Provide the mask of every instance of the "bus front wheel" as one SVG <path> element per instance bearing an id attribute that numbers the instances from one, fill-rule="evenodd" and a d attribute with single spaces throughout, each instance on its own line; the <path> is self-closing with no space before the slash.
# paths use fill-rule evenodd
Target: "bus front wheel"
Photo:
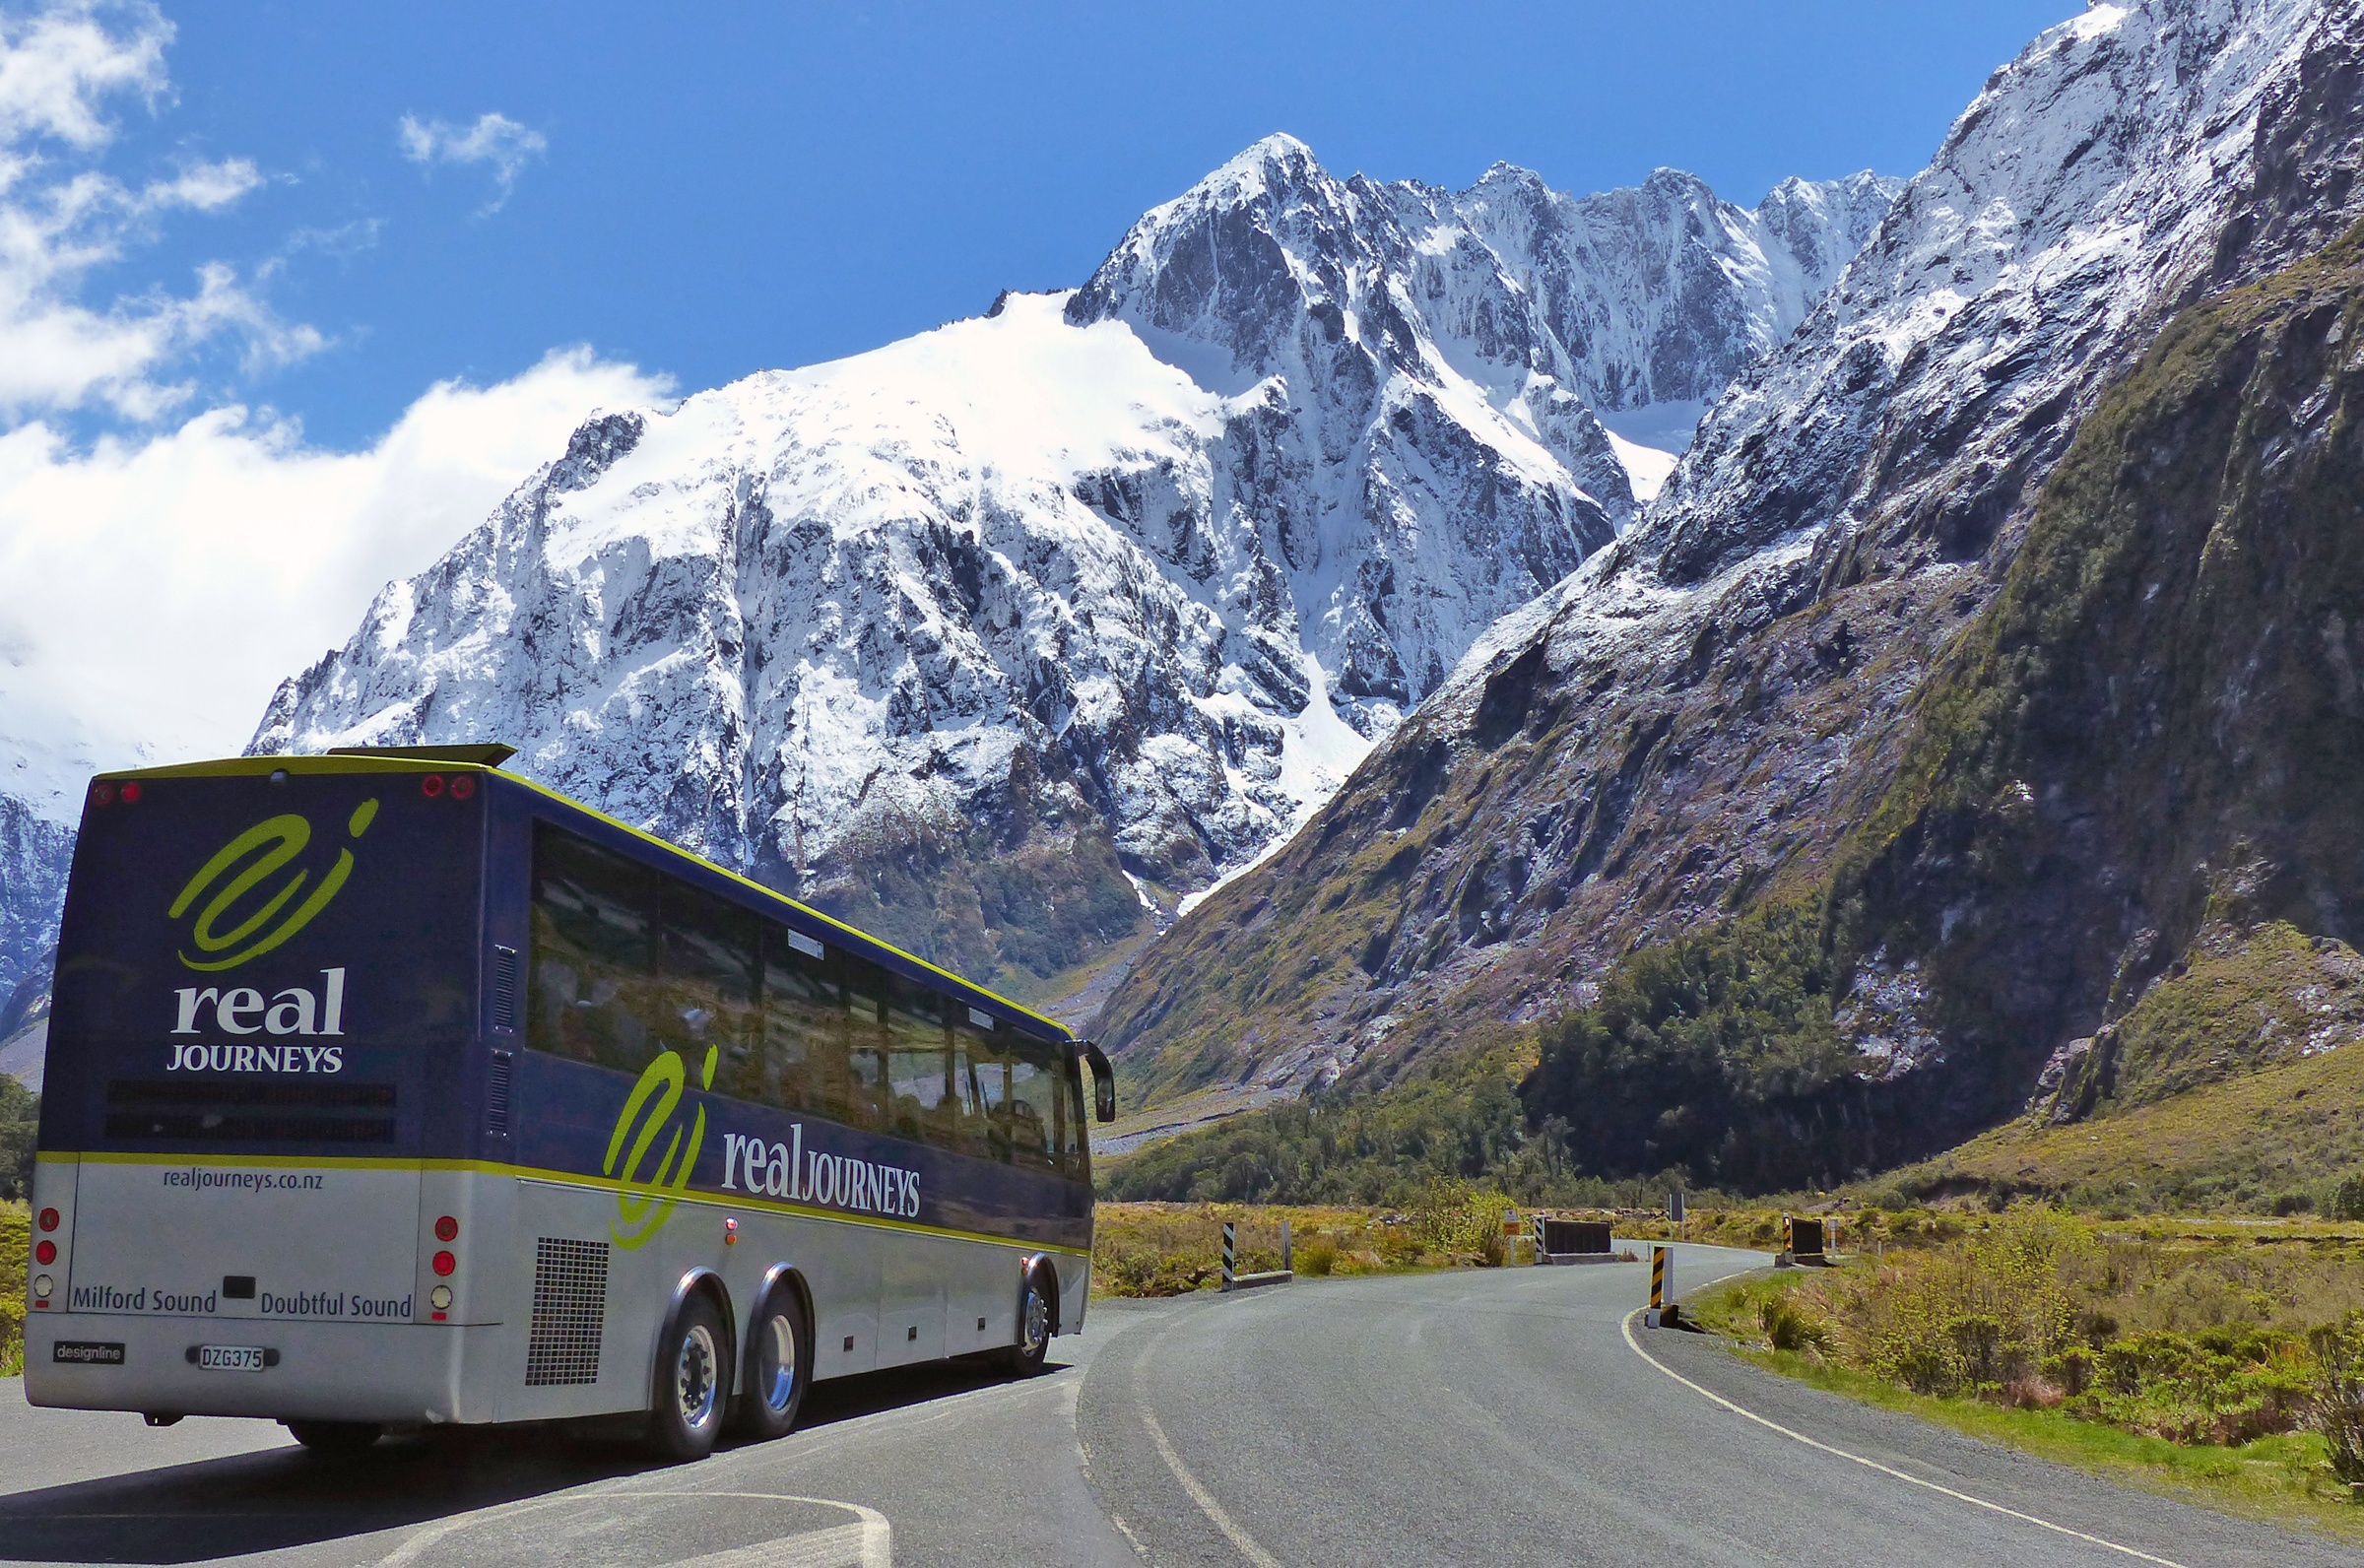
<path id="1" fill-rule="evenodd" d="M 766 1441 L 786 1435 L 796 1423 L 809 1375 L 811 1336 L 805 1327 L 800 1305 L 791 1289 L 775 1289 L 751 1328 L 748 1363 L 748 1386 L 737 1406 L 734 1424 L 746 1437 Z"/>
<path id="2" fill-rule="evenodd" d="M 315 1420 L 294 1420 L 284 1423 L 290 1433 L 300 1445 L 325 1456 L 347 1456 L 360 1453 L 373 1446 L 382 1434 L 382 1427 L 375 1423 Z"/>
<path id="3" fill-rule="evenodd" d="M 1018 1342 L 1000 1351 L 1000 1363 L 1004 1370 L 1022 1376 L 1029 1376 L 1040 1371 L 1046 1359 L 1051 1332 L 1053 1306 L 1046 1276 L 1040 1270 L 1027 1274 L 1021 1293 L 1018 1312 Z"/>
<path id="4" fill-rule="evenodd" d="M 664 1458 L 680 1462 L 696 1462 L 711 1454 L 721 1431 L 730 1382 L 729 1364 L 725 1348 L 729 1339 L 719 1312 L 705 1295 L 696 1292 L 685 1300 L 659 1350 L 656 1399 L 649 1422 L 649 1444 Z"/>

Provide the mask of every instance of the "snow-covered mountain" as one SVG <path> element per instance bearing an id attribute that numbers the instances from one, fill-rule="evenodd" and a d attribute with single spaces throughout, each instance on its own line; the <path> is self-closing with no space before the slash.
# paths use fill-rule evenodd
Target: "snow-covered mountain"
<path id="1" fill-rule="evenodd" d="M 1142 1049 L 1135 1073 L 1179 1086 L 1213 1078 L 1300 1085 L 1485 1024 L 1548 1013 L 1618 953 L 1712 921 L 1774 888 L 1806 888 L 1838 838 L 1886 782 L 1927 661 L 2002 580 L 2036 493 L 2086 413 L 2177 309 L 2315 250 L 2364 211 L 2364 23 L 2354 5 L 2318 0 L 2166 0 L 2098 6 L 2039 37 L 1988 84 L 1802 326 L 1723 392 L 1645 518 L 1570 579 L 1492 628 L 1303 835 L 1172 930 L 1109 1002 L 1103 1038 Z M 1937 1060 L 1936 1037 L 1918 1024 L 1898 1034 L 1900 1071 Z M 1289 953 L 1286 985 L 1262 984 L 1278 943 Z"/>
<path id="2" fill-rule="evenodd" d="M 1710 387 L 1796 317 L 1798 281 L 1857 238 L 1870 176 L 1775 193 L 1806 215 L 1779 232 L 1673 173 L 1686 200 L 1611 202 L 1580 234 L 1605 255 L 1660 258 L 1591 284 L 1567 224 L 1486 231 L 1505 180 L 1558 203 L 1533 176 L 1499 167 L 1470 193 L 1332 176 L 1298 141 L 1273 136 L 1144 217 L 1079 290 L 1003 296 L 990 312 L 838 363 L 757 375 L 680 404 L 600 416 L 433 568 L 379 595 L 353 640 L 281 688 L 252 743 L 259 750 L 500 738 L 523 746 L 517 768 L 949 960 L 1023 987 L 1155 928 L 1181 900 L 1289 834 L 1501 615 L 1552 586 L 1637 515 L 1627 458 L 1589 408 L 1598 387 L 1644 384 L 1606 356 L 1653 354 L 1655 386 Z M 1547 276 L 1590 308 L 1638 325 L 1570 350 L 1534 280 Z"/>

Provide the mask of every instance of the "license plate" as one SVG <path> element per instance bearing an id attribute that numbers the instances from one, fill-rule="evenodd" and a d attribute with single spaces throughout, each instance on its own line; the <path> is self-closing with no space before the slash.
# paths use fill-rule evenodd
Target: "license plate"
<path id="1" fill-rule="evenodd" d="M 263 1347 L 224 1345 L 203 1345 L 198 1347 L 197 1364 L 200 1369 L 259 1373 L 266 1369 Z"/>

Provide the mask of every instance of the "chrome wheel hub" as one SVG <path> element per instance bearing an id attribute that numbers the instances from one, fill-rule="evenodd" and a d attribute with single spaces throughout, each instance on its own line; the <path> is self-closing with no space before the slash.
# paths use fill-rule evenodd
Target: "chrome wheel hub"
<path id="1" fill-rule="evenodd" d="M 685 1425 L 694 1431 L 706 1426 L 715 1415 L 719 1389 L 718 1373 L 720 1358 L 713 1334 L 704 1324 L 693 1327 L 684 1339 L 677 1362 L 675 1385 L 679 1410 Z"/>
<path id="2" fill-rule="evenodd" d="M 768 1322 L 759 1349 L 758 1387 L 766 1405 L 775 1412 L 787 1409 L 795 1393 L 797 1374 L 795 1335 L 788 1319 L 782 1315 L 775 1315 Z"/>

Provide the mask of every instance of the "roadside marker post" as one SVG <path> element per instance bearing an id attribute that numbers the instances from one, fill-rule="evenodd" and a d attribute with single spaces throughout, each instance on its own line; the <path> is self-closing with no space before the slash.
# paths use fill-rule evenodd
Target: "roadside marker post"
<path id="1" fill-rule="evenodd" d="M 1225 1293 L 1291 1281 L 1294 1270 L 1290 1265 L 1291 1242 L 1288 1221 L 1282 1222 L 1281 1240 L 1283 1268 L 1276 1271 L 1240 1274 L 1237 1269 L 1236 1221 L 1222 1222 L 1221 1278 L 1220 1290 Z"/>
<path id="2" fill-rule="evenodd" d="M 1655 1244 L 1652 1248 L 1650 1301 L 1645 1323 L 1651 1328 L 1674 1327 L 1679 1322 L 1679 1308 L 1673 1303 L 1672 1248 Z"/>
<path id="3" fill-rule="evenodd" d="M 1521 1262 L 1520 1252 L 1524 1236 L 1524 1227 L 1520 1212 L 1514 1208 L 1506 1208 L 1503 1211 L 1501 1230 L 1505 1266 L 1516 1266 Z"/>
<path id="4" fill-rule="evenodd" d="M 1293 1273 L 1293 1252 L 1291 1222 L 1284 1218 L 1281 1222 L 1280 1262 L 1282 1273 Z"/>

